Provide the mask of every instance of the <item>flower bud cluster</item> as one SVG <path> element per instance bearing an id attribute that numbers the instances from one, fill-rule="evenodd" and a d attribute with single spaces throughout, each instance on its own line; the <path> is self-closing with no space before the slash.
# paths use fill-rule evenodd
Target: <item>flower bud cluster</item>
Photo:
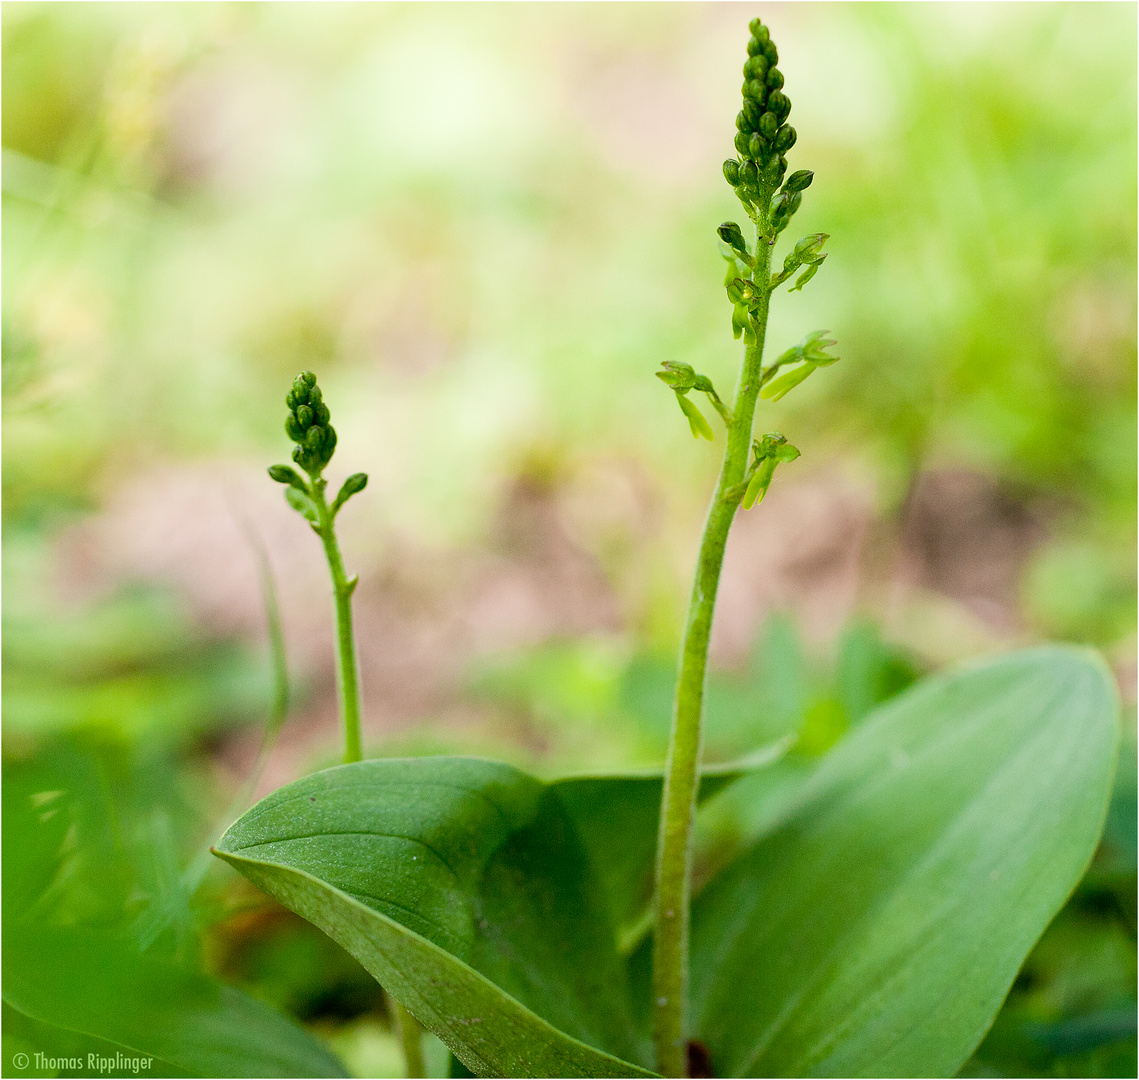
<path id="1" fill-rule="evenodd" d="M 317 476 L 329 462 L 335 449 L 337 438 L 335 430 L 330 425 L 330 411 L 323 401 L 316 377 L 311 371 L 304 371 L 296 377 L 286 399 L 290 411 L 285 423 L 286 435 L 297 444 L 293 452 L 293 460 L 312 476 Z"/>
<path id="2" fill-rule="evenodd" d="M 751 37 L 748 43 L 748 59 L 744 65 L 743 106 L 736 119 L 737 132 L 734 143 L 739 159 L 724 161 L 724 175 L 742 200 L 754 205 L 759 203 L 761 190 L 769 193 L 779 186 L 787 169 L 786 153 L 796 142 L 796 131 L 786 122 L 792 103 L 783 91 L 784 77 L 777 67 L 778 53 L 767 27 L 757 18 L 750 23 Z"/>

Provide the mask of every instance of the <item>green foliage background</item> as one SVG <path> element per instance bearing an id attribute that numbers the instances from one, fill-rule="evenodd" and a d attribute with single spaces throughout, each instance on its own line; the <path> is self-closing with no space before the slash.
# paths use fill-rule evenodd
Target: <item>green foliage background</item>
<path id="1" fill-rule="evenodd" d="M 728 387 L 737 364 L 713 227 L 740 214 L 718 164 L 729 153 L 748 10 L 735 5 L 7 4 L 3 12 L 4 767 L 16 793 L 69 792 L 81 839 L 54 871 L 53 918 L 124 927 L 159 900 L 219 824 L 273 690 L 262 631 L 201 616 L 193 582 L 236 572 L 203 557 L 178 576 L 157 563 L 102 577 L 73 553 L 87 523 L 114 520 L 126 490 L 181 513 L 206 539 L 228 527 L 195 501 L 221 465 L 255 516 L 263 466 L 285 456 L 283 395 L 297 369 L 317 370 L 341 438 L 334 471 L 368 470 L 372 483 L 344 517 L 346 554 L 376 602 L 414 607 L 427 628 L 447 623 L 451 560 L 486 552 L 507 560 L 549 506 L 575 551 L 597 567 L 615 614 L 497 638 L 463 656 L 446 696 L 396 707 L 376 685 L 415 677 L 372 668 L 372 752 L 479 751 L 545 771 L 659 758 L 682 602 L 719 450 L 696 442 L 652 372 L 660 360 L 686 361 Z M 817 326 L 834 331 L 843 360 L 765 413 L 804 453 L 775 486 L 841 483 L 863 494 L 869 533 L 845 630 L 804 644 L 794 598 L 755 632 L 750 658 L 717 675 L 711 689 L 709 750 L 721 758 L 797 728 L 804 750 L 760 790 L 742 785 L 709 828 L 705 872 L 729 838 L 757 828 L 846 727 L 928 668 L 1010 642 L 1056 637 L 1104 648 L 1133 704 L 1135 599 L 1136 11 L 1130 4 L 770 5 L 757 10 L 773 26 L 800 136 L 791 164 L 817 171 L 795 228 L 831 233 L 830 258 L 805 292 L 775 304 L 769 341 L 780 350 Z M 977 1076 L 1134 1074 L 1134 749 L 1125 753 L 1104 847 L 1088 879 L 1034 953 L 993 1032 L 970 1067 Z M 220 974 L 320 1031 L 357 1071 L 393 1067 L 382 1003 L 364 974 L 322 939 L 270 907 L 217 866 L 154 948 Z M 935 574 L 897 591 L 926 482 L 962 475 L 1028 527 L 995 620 Z M 307 619 L 327 637 L 323 593 L 309 616 L 278 559 L 299 706 L 293 729 L 318 726 L 330 700 L 322 649 L 295 629 Z M 295 742 L 272 776 L 287 780 L 333 755 L 331 736 Z M 957 578 L 1010 559 L 982 528 L 958 557 Z"/>

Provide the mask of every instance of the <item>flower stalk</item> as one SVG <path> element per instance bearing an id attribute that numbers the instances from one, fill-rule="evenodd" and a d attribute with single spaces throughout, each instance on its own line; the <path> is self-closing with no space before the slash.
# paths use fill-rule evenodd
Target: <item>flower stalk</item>
<path id="1" fill-rule="evenodd" d="M 326 498 L 327 481 L 322 475 L 335 451 L 337 436 L 315 374 L 307 370 L 296 377 L 285 401 L 290 411 L 285 422 L 286 433 L 296 445 L 291 456 L 308 477 L 288 465 L 274 465 L 267 469 L 271 478 L 285 486 L 285 496 L 290 505 L 305 518 L 321 540 L 332 579 L 337 632 L 337 684 L 345 741 L 344 762 L 348 764 L 362 760 L 359 684 L 351 602 L 359 577 L 347 575 L 333 524 L 344 504 L 368 485 L 367 473 L 351 473 L 330 505 Z M 398 1032 L 408 1077 L 425 1077 L 421 1040 L 422 1030 L 416 1019 L 391 997 L 393 1021 Z"/>
<path id="2" fill-rule="evenodd" d="M 365 473 L 355 473 L 347 478 L 330 506 L 325 495 L 327 483 L 322 474 L 335 451 L 337 436 L 330 423 L 330 413 L 314 374 L 307 371 L 297 376 L 285 401 L 290 410 L 285 423 L 286 434 L 296 443 L 292 457 L 308 477 L 303 476 L 290 466 L 274 465 L 267 470 L 272 479 L 286 486 L 285 495 L 290 505 L 307 520 L 322 542 L 332 579 L 337 631 L 337 681 L 345 741 L 344 761 L 348 764 L 362 759 L 358 673 L 350 600 L 359 579 L 346 574 L 334 527 L 335 518 L 346 501 L 366 487 L 368 478 Z"/>
<path id="3" fill-rule="evenodd" d="M 724 163 L 724 174 L 752 221 L 756 241 L 752 250 L 736 222 L 726 222 L 717 229 L 728 268 L 725 285 L 732 308 L 733 333 L 745 346 L 734 403 L 729 407 L 720 400 L 709 379 L 682 363 L 666 360 L 657 376 L 675 391 L 695 437 L 712 438 L 711 427 L 687 395 L 692 390 L 705 393 L 724 422 L 727 443 L 718 481 L 705 523 L 682 642 L 659 826 L 654 902 L 653 1031 L 659 1073 L 676 1078 L 687 1074 L 686 1016 L 693 832 L 702 744 L 702 716 L 707 657 L 715 603 L 728 534 L 737 509 L 762 501 L 777 466 L 800 455 L 778 432 L 752 440 L 754 415 L 759 396 L 779 398 L 814 370 L 837 359 L 822 351 L 832 343 L 817 332 L 765 369 L 763 357 L 771 295 L 797 268 L 808 267 L 793 289 L 806 284 L 826 256 L 821 251 L 826 234 L 805 237 L 786 258 L 781 274 L 770 273 L 774 244 L 799 207 L 814 173 L 800 170 L 783 181 L 787 166 L 785 153 L 796 142 L 796 132 L 785 122 L 792 104 L 782 91 L 784 80 L 776 65 L 779 56 L 766 27 L 753 19 L 742 88 L 744 106 L 737 118 L 736 158 Z M 771 381 L 784 366 L 788 368 L 777 386 Z"/>

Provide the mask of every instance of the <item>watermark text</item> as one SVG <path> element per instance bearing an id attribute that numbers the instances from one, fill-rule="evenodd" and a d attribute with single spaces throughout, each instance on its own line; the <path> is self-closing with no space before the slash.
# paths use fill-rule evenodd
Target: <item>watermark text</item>
<path id="1" fill-rule="evenodd" d="M 34 1064 L 35 1070 L 44 1071 L 85 1070 L 91 1074 L 105 1074 L 111 1072 L 130 1072 L 137 1075 L 147 1072 L 153 1066 L 154 1058 L 147 1056 L 135 1056 L 118 1052 L 113 1055 L 92 1053 L 68 1056 L 52 1055 L 36 1051 L 30 1056 L 26 1053 L 18 1053 L 13 1056 L 12 1063 L 18 1069 L 23 1070 Z"/>

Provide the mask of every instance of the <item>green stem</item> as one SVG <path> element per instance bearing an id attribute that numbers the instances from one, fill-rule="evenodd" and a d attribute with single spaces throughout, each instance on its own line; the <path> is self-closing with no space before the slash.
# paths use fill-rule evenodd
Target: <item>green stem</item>
<path id="1" fill-rule="evenodd" d="M 756 267 L 754 279 L 761 289 L 760 303 L 753 315 L 754 344 L 746 348 L 720 476 L 705 524 L 681 650 L 674 714 L 667 761 L 659 829 L 654 908 L 653 1025 L 658 1071 L 665 1076 L 680 1077 L 686 1075 L 685 1008 L 687 995 L 689 918 L 693 830 L 702 739 L 702 711 L 707 655 L 714 607 L 728 533 L 740 500 L 749 456 L 754 412 L 761 385 L 761 365 L 771 291 L 769 283 L 772 247 L 764 238 L 767 221 L 757 221 Z"/>
<path id="2" fill-rule="evenodd" d="M 318 511 L 319 523 L 316 530 L 321 538 L 332 576 L 337 626 L 337 663 L 338 687 L 345 734 L 345 764 L 362 760 L 360 729 L 360 712 L 357 667 L 351 611 L 351 597 L 356 585 L 356 578 L 348 579 L 335 534 L 332 514 L 324 496 L 326 481 L 315 477 L 311 485 L 313 498 Z"/>
<path id="3" fill-rule="evenodd" d="M 408 1078 L 422 1078 L 427 1076 L 422 1044 L 422 1028 L 414 1016 L 389 994 L 387 998 L 390 1008 L 393 1022 L 402 1047 L 405 1063 L 405 1073 Z"/>
<path id="4" fill-rule="evenodd" d="M 334 529 L 334 515 L 324 496 L 326 481 L 316 476 L 312 483 L 311 488 L 319 519 L 317 530 L 323 543 L 333 582 L 337 625 L 338 686 L 345 733 L 345 764 L 362 760 L 358 679 L 350 599 L 356 587 L 357 578 L 347 578 Z M 405 1075 L 409 1078 L 426 1077 L 422 1043 L 422 1029 L 413 1015 L 388 994 L 388 1001 L 405 1060 Z"/>

